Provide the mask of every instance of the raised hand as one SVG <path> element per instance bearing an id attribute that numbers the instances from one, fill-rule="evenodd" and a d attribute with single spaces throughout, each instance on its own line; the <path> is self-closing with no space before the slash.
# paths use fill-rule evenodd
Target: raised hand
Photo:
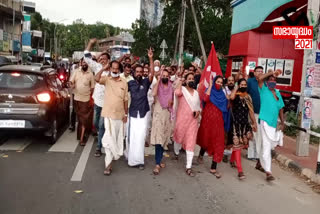
<path id="1" fill-rule="evenodd" d="M 90 44 L 94 45 L 95 43 L 96 45 L 97 39 L 96 38 L 92 38 L 91 40 L 90 38 Z"/>
<path id="2" fill-rule="evenodd" d="M 153 58 L 153 51 L 151 47 L 148 49 L 148 56 L 149 58 Z"/>

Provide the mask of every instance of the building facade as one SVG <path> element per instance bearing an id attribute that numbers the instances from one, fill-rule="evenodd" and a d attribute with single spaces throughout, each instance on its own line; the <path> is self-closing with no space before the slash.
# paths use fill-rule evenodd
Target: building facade
<path id="1" fill-rule="evenodd" d="M 141 0 L 140 13 L 140 19 L 142 19 L 146 20 L 150 27 L 153 28 L 159 26 L 161 23 L 161 19 L 163 15 L 164 11 L 165 4 L 160 2 L 162 1 L 160 0 Z"/>
<path id="2" fill-rule="evenodd" d="M 131 47 L 135 40 L 131 34 L 127 32 L 123 32 L 119 35 L 115 36 L 106 38 L 98 41 L 99 51 L 106 51 L 110 53 L 113 59 L 121 57 L 124 54 L 130 53 L 130 51 Z"/>
<path id="3" fill-rule="evenodd" d="M 6 56 L 13 55 L 17 57 L 19 56 L 21 44 L 21 40 L 22 22 L 24 19 L 22 12 L 23 10 L 23 5 L 22 1 L 12 0 L 0 0 L 0 55 L 4 55 Z"/>

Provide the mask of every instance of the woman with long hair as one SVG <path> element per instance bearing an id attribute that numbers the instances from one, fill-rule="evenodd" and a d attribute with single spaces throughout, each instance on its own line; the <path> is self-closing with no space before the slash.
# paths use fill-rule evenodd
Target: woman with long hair
<path id="1" fill-rule="evenodd" d="M 224 149 L 224 143 L 225 139 L 224 136 L 225 130 L 228 130 L 229 122 L 228 111 L 227 107 L 228 101 L 222 89 L 223 81 L 223 76 L 217 76 L 212 80 L 210 80 L 210 85 L 206 92 L 205 91 L 204 100 L 205 104 L 203 109 L 202 118 L 197 138 L 197 143 L 201 148 L 198 160 L 199 163 L 203 163 L 203 157 L 205 152 L 207 152 L 209 156 L 213 156 L 210 172 L 218 178 L 221 178 L 221 174 L 217 170 L 217 164 L 221 162 L 223 157 Z"/>
<path id="2" fill-rule="evenodd" d="M 257 126 L 256 121 L 254 115 L 253 105 L 252 100 L 250 96 L 247 92 L 247 83 L 246 79 L 239 79 L 238 84 L 232 92 L 231 97 L 232 103 L 232 107 L 233 127 L 231 127 L 233 132 L 233 142 L 232 153 L 230 163 L 232 167 L 237 167 L 238 171 L 238 176 L 240 180 L 245 178 L 242 167 L 241 162 L 241 152 L 243 148 L 247 148 L 249 140 L 251 140 L 253 136 L 252 131 L 257 132 Z M 250 116 L 251 123 L 248 121 Z"/>
<path id="3" fill-rule="evenodd" d="M 174 91 L 173 89 L 172 82 L 168 80 L 170 76 L 168 71 L 164 70 L 161 75 L 158 79 L 157 83 L 153 89 L 153 95 L 155 98 L 155 103 L 154 107 L 152 124 L 151 137 L 151 144 L 155 146 L 155 156 L 156 166 L 153 171 L 154 174 L 157 175 L 160 173 L 160 169 L 165 167 L 165 165 L 162 161 L 164 149 L 167 145 L 170 139 L 171 131 L 171 120 L 173 101 L 173 95 Z"/>
<path id="4" fill-rule="evenodd" d="M 194 90 L 195 84 L 194 73 L 188 73 L 183 80 L 181 79 L 180 83 L 175 91 L 175 95 L 177 96 L 177 103 L 174 105 L 177 106 L 176 123 L 174 131 L 174 151 L 176 156 L 178 156 L 181 148 L 181 145 L 186 152 L 186 157 L 187 161 L 186 166 L 186 174 L 192 177 L 195 175 L 192 170 L 192 163 L 197 136 L 198 128 L 198 119 L 200 115 L 201 108 L 200 107 L 200 100 L 198 92 Z M 182 86 L 182 83 L 185 79 L 186 86 Z"/>

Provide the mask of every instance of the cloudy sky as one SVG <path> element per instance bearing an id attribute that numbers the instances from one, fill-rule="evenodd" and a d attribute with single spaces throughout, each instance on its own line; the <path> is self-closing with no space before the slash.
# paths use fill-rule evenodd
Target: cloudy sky
<path id="1" fill-rule="evenodd" d="M 95 22 L 99 21 L 116 26 L 124 28 L 131 28 L 131 24 L 139 17 L 140 9 L 140 0 L 29 0 L 36 3 L 36 11 L 40 12 L 43 17 L 49 19 L 53 22 L 59 22 L 62 20 L 67 19 L 62 23 L 67 24 L 71 24 L 75 19 L 81 18 L 85 23 L 90 24 L 97 23 Z"/>

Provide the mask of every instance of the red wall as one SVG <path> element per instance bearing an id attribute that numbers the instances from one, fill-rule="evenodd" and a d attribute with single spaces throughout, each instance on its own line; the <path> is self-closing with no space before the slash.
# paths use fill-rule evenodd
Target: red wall
<path id="1" fill-rule="evenodd" d="M 227 63 L 227 67 L 226 76 L 230 76 L 232 67 L 232 57 L 239 56 L 243 56 L 244 58 L 243 64 L 245 67 L 248 63 L 248 61 L 255 61 L 258 65 L 258 58 L 267 58 L 290 59 L 294 59 L 294 68 L 293 72 L 292 83 L 290 87 L 282 86 L 276 87 L 283 90 L 294 91 L 298 92 L 300 91 L 303 60 L 303 50 L 294 50 L 294 40 L 276 40 L 272 39 L 272 34 L 261 33 L 252 31 L 247 31 L 233 35 L 232 35 L 230 43 L 229 52 L 229 58 Z"/>

